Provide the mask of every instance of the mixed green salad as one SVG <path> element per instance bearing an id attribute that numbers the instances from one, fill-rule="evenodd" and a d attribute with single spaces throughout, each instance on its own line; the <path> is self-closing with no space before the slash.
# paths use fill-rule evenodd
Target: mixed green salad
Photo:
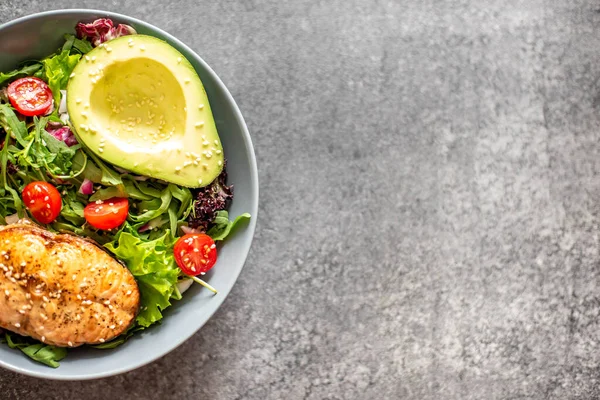
<path id="1" fill-rule="evenodd" d="M 85 145 L 80 138 L 81 128 L 73 126 L 66 106 L 67 88 L 74 69 L 95 47 L 108 45 L 110 41 L 125 35 L 135 35 L 135 29 L 124 25 L 114 26 L 111 20 L 102 19 L 89 24 L 78 24 L 75 35 L 67 34 L 63 46 L 43 60 L 26 62 L 13 71 L 0 72 L 0 223 L 9 224 L 23 218 L 30 218 L 51 231 L 73 234 L 93 240 L 126 265 L 137 280 L 141 296 L 140 310 L 133 325 L 125 333 L 113 340 L 93 347 L 100 349 L 109 349 L 119 346 L 135 333 L 160 322 L 166 309 L 182 297 L 182 283 L 192 279 L 214 291 L 212 287 L 198 277 L 206 272 L 216 260 L 215 242 L 225 240 L 236 225 L 250 218 L 250 214 L 243 214 L 230 221 L 227 209 L 233 196 L 233 187 L 228 185 L 225 164 L 215 180 L 198 188 L 188 187 L 121 168 L 104 160 L 100 152 Z M 67 356 L 67 350 L 4 331 L 4 341 L 33 359 L 52 367 L 58 367 L 58 361 Z M 174 252 L 175 246 L 181 245 L 181 238 L 200 234 L 212 251 L 198 268 L 182 263 Z M 28 190 L 33 187 L 53 187 L 58 195 L 38 198 Z"/>

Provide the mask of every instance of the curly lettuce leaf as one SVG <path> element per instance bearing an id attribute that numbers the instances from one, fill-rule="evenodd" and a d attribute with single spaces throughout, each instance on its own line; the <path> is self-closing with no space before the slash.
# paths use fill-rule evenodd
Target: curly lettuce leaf
<path id="1" fill-rule="evenodd" d="M 45 71 L 45 75 L 54 97 L 55 105 L 56 107 L 60 102 L 60 89 L 66 89 L 69 78 L 74 68 L 81 58 L 81 54 L 70 54 L 70 50 L 64 50 L 52 57 L 43 60 Z"/>
<path id="2" fill-rule="evenodd" d="M 138 236 L 123 230 L 115 241 L 107 243 L 105 247 L 119 259 L 124 262 L 136 279 L 140 288 L 141 298 L 141 309 L 136 321 L 137 324 L 143 327 L 147 327 L 163 319 L 162 311 L 171 305 L 170 300 L 174 291 L 180 271 L 175 262 L 173 254 L 173 238 L 168 230 L 161 236 L 153 240 L 146 241 Z"/>

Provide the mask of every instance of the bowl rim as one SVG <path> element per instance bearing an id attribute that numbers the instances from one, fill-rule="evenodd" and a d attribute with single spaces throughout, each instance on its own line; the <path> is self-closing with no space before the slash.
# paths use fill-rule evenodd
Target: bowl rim
<path id="1" fill-rule="evenodd" d="M 51 380 L 68 381 L 97 379 L 109 377 L 129 372 L 149 364 L 168 354 L 188 340 L 199 331 L 221 306 L 235 285 L 245 264 L 253 242 L 258 215 L 259 188 L 258 177 L 258 171 L 256 157 L 249 131 L 244 118 L 238 106 L 230 92 L 220 78 L 208 64 L 193 50 L 180 40 L 162 29 L 140 19 L 116 12 L 96 9 L 83 9 L 73 8 L 45 11 L 26 15 L 9 21 L 0 25 L 0 31 L 23 22 L 56 15 L 78 15 L 87 14 L 91 16 L 102 16 L 121 20 L 158 31 L 162 36 L 191 54 L 204 69 L 224 95 L 226 99 L 232 106 L 235 118 L 241 130 L 244 143 L 247 148 L 250 166 L 250 185 L 254 195 L 250 198 L 251 208 L 250 212 L 252 216 L 247 227 L 247 231 L 250 238 L 247 248 L 243 251 L 243 262 L 231 272 L 234 277 L 233 285 L 226 291 L 220 291 L 223 295 L 214 300 L 219 303 L 203 320 L 199 320 L 197 326 L 190 335 L 181 337 L 171 342 L 154 355 L 125 367 L 116 367 L 109 371 L 98 373 L 84 373 L 77 375 L 64 376 L 59 373 L 60 368 L 56 369 L 48 368 L 48 371 L 43 373 L 15 366 L 0 359 L 0 367 L 28 376 Z"/>

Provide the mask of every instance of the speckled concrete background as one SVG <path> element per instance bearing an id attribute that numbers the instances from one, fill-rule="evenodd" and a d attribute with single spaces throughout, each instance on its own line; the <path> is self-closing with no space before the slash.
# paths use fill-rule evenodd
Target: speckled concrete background
<path id="1" fill-rule="evenodd" d="M 184 40 L 212 65 L 232 91 L 246 117 L 256 147 L 262 184 L 259 229 L 245 269 L 225 305 L 197 335 L 162 360 L 123 376 L 89 382 L 67 383 L 39 381 L 4 371 L 0 375 L 0 397 L 22 399 L 191 399 L 591 399 L 600 397 L 600 253 L 600 2 L 588 0 L 489 0 L 307 1 L 254 0 L 232 1 L 127 1 L 26 1 L 0 0 L 0 22 L 44 9 L 67 7 L 105 8 L 144 19 Z"/>

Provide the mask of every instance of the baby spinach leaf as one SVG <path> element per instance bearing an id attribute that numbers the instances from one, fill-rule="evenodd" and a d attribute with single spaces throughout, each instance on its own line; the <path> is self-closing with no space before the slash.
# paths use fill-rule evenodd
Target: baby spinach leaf
<path id="1" fill-rule="evenodd" d="M 4 340 L 10 348 L 20 350 L 29 357 L 34 360 L 54 368 L 59 367 L 59 361 L 65 358 L 67 354 L 67 349 L 58 347 L 46 345 L 29 338 L 26 338 L 13 333 L 5 332 Z"/>

